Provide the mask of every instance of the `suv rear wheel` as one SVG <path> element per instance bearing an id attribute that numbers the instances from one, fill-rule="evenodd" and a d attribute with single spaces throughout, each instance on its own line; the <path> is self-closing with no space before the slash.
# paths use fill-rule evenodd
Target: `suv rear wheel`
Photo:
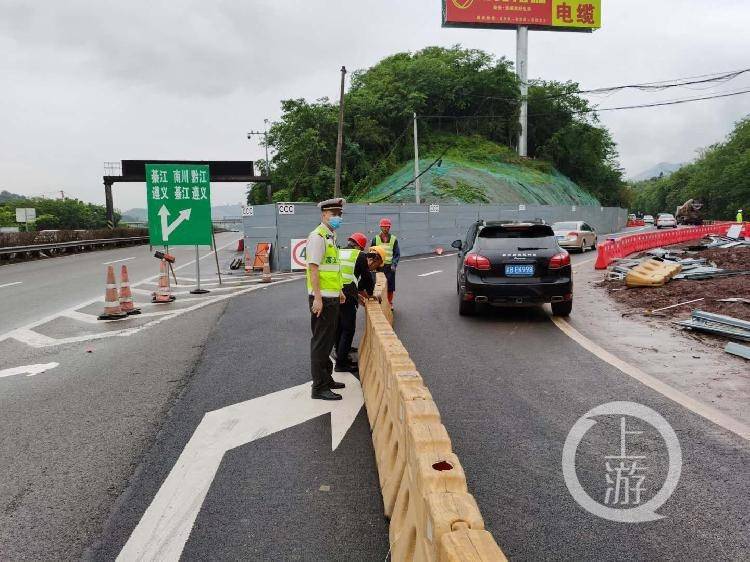
<path id="1" fill-rule="evenodd" d="M 570 315 L 572 311 L 572 300 L 570 301 L 565 301 L 561 302 L 551 303 L 552 313 L 555 316 L 562 316 L 566 317 Z"/>

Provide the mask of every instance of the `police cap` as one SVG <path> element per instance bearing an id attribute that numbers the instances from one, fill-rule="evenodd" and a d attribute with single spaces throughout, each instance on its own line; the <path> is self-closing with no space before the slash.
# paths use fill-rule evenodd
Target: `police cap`
<path id="1" fill-rule="evenodd" d="M 333 198 L 323 201 L 319 202 L 317 206 L 321 211 L 330 210 L 341 210 L 345 203 L 345 199 L 341 198 Z"/>

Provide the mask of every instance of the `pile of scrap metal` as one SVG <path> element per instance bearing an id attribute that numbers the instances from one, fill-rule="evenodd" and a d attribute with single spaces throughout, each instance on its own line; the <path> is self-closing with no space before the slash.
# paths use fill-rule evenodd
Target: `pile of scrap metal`
<path id="1" fill-rule="evenodd" d="M 750 274 L 750 269 L 744 270 L 730 270 L 718 268 L 714 262 L 710 262 L 705 258 L 679 257 L 687 253 L 683 250 L 656 248 L 647 252 L 645 257 L 638 259 L 627 258 L 615 260 L 609 269 L 607 280 L 625 280 L 628 287 L 647 286 L 661 286 L 672 279 L 702 280 L 714 278 Z M 644 268 L 654 271 L 644 283 L 642 276 Z M 739 244 L 747 243 L 750 247 L 750 241 L 733 241 Z M 656 268 L 655 262 L 664 264 L 660 268 Z"/>
<path id="2" fill-rule="evenodd" d="M 731 339 L 750 342 L 750 321 L 747 321 L 728 316 L 706 312 L 699 310 L 693 310 L 690 320 L 675 321 L 676 324 L 690 329 L 722 336 Z M 725 351 L 750 360 L 750 347 L 730 342 L 725 348 Z"/>
<path id="3" fill-rule="evenodd" d="M 742 239 L 726 236 L 710 235 L 703 240 L 702 240 L 700 244 L 687 247 L 686 249 L 692 251 L 697 251 L 714 248 L 719 248 L 723 249 L 735 247 L 750 246 L 750 239 Z"/>

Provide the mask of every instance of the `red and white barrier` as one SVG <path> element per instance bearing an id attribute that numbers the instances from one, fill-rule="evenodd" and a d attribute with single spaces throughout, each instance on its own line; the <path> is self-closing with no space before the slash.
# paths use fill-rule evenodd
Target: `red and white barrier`
<path id="1" fill-rule="evenodd" d="M 595 269 L 605 269 L 614 259 L 623 258 L 633 253 L 658 247 L 670 245 L 701 238 L 708 235 L 726 235 L 729 228 L 735 223 L 725 223 L 683 228 L 666 231 L 650 232 L 627 235 L 614 239 L 609 239 L 602 243 L 598 244 L 598 252 L 595 265 Z M 750 237 L 750 223 L 744 223 L 742 236 Z"/>

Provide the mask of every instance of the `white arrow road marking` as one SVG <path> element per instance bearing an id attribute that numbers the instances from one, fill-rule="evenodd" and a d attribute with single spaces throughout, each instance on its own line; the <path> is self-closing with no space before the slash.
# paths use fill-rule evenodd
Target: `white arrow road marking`
<path id="1" fill-rule="evenodd" d="M 159 209 L 158 213 L 161 218 L 162 236 L 162 240 L 167 241 L 170 234 L 183 222 L 190 219 L 191 212 L 190 208 L 181 210 L 177 219 L 170 224 L 169 225 L 168 219 L 170 212 L 164 204 Z"/>
<path id="2" fill-rule="evenodd" d="M 107 262 L 103 262 L 102 265 L 108 265 L 120 262 L 132 260 L 137 258 L 135 257 L 128 257 L 122 259 L 114 260 Z"/>
<path id="3" fill-rule="evenodd" d="M 24 283 L 19 281 L 20 282 L 14 282 L 3 284 L 0 285 L 0 288 L 12 286 Z"/>
<path id="4" fill-rule="evenodd" d="M 424 277 L 433 275 L 442 272 L 442 270 L 438 270 L 434 271 L 418 275 L 418 277 Z"/>
<path id="5" fill-rule="evenodd" d="M 28 377 L 40 374 L 46 371 L 57 367 L 60 363 L 54 362 L 44 364 L 37 364 L 22 366 L 0 370 L 0 378 L 11 376 L 24 374 Z"/>
<path id="6" fill-rule="evenodd" d="M 349 373 L 337 373 L 348 386 L 340 391 L 344 399 L 335 402 L 310 399 L 310 382 L 210 412 L 205 415 L 119 555 L 117 561 L 149 560 L 178 561 L 209 489 L 214 479 L 225 453 L 233 449 L 325 414 L 331 413 L 332 451 L 337 448 L 363 405 L 363 398 L 359 381 Z"/>

